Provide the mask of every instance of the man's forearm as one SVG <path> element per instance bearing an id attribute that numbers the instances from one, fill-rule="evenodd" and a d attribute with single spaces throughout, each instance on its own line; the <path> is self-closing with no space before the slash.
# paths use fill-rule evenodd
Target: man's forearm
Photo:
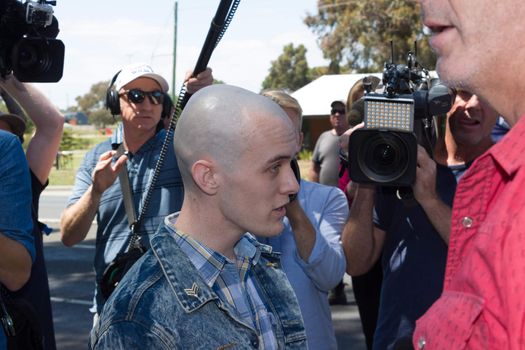
<path id="1" fill-rule="evenodd" d="M 24 110 L 27 115 L 33 122 L 35 126 L 35 133 L 31 139 L 27 150 L 26 155 L 30 168 L 42 184 L 46 182 L 56 157 L 60 144 L 63 128 L 64 120 L 63 116 L 60 112 L 43 93 L 31 84 L 18 82 L 15 77 L 11 76 L 2 83 L 3 88 Z"/>
<path id="2" fill-rule="evenodd" d="M 366 273 L 379 257 L 374 236 L 373 216 L 374 198 L 374 190 L 358 188 L 355 195 L 354 201 L 350 210 L 350 217 L 344 228 L 342 236 L 342 242 L 347 264 L 346 272 L 354 276 Z"/>
<path id="3" fill-rule="evenodd" d="M 64 245 L 68 246 L 72 246 L 84 240 L 89 230 L 97 212 L 100 201 L 101 195 L 94 193 L 91 185 L 86 192 L 77 202 L 66 209 L 62 215 L 61 222 L 61 239 Z"/>
<path id="4" fill-rule="evenodd" d="M 289 220 L 295 240 L 298 253 L 303 261 L 308 262 L 316 241 L 316 232 L 312 224 L 297 200 L 287 205 L 287 216 Z"/>

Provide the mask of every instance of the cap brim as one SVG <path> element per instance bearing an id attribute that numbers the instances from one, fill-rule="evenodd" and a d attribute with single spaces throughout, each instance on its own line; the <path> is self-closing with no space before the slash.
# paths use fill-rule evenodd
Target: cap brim
<path id="1" fill-rule="evenodd" d="M 145 74 L 138 75 L 127 81 L 118 82 L 121 83 L 115 87 L 117 91 L 119 90 L 124 86 L 137 79 L 143 77 L 149 78 L 154 80 L 158 83 L 161 88 L 162 92 L 167 92 L 169 88 L 169 84 L 168 83 L 161 75 L 154 73 L 143 73 Z"/>

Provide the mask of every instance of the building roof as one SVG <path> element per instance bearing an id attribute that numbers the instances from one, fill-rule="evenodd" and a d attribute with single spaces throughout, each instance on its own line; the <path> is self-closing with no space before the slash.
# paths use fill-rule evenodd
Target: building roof
<path id="1" fill-rule="evenodd" d="M 292 96 L 297 99 L 302 108 L 304 117 L 314 118 L 319 117 L 326 117 L 330 112 L 330 104 L 335 100 L 340 100 L 346 103 L 349 90 L 358 80 L 369 75 L 373 75 L 382 78 L 382 73 L 367 73 L 359 74 L 354 74 L 325 75 L 320 77 L 292 93 Z"/>

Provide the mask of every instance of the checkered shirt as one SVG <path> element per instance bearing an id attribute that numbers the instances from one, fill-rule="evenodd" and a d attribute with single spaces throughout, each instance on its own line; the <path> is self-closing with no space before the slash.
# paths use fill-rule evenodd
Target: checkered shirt
<path id="1" fill-rule="evenodd" d="M 236 261 L 232 261 L 221 254 L 205 246 L 187 235 L 176 230 L 174 224 L 177 216 L 171 216 L 166 219 L 168 229 L 173 232 L 177 243 L 190 260 L 208 286 L 218 295 L 222 302 L 227 303 L 233 307 L 244 324 L 257 332 L 259 339 L 259 349 L 278 349 L 274 328 L 275 318 L 267 309 L 260 297 L 254 281 L 253 271 L 250 267 L 258 263 L 260 252 L 254 243 L 255 239 L 248 234 L 244 235 L 234 247 L 234 251 L 237 258 Z"/>

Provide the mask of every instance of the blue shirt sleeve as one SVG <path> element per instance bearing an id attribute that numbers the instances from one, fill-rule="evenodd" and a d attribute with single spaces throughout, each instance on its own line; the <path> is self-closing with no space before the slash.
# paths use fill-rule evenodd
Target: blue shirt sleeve
<path id="1" fill-rule="evenodd" d="M 300 192 L 299 199 L 306 214 L 309 218 L 316 232 L 316 241 L 307 263 L 300 257 L 296 251 L 295 259 L 319 290 L 328 291 L 337 285 L 343 277 L 346 269 L 346 259 L 340 241 L 341 234 L 349 215 L 348 202 L 343 192 L 339 188 L 304 182 L 302 185 L 305 188 Z"/>
<path id="2" fill-rule="evenodd" d="M 31 184 L 29 170 L 26 158 L 20 143 L 17 137 L 11 134 L 2 131 L 0 134 L 0 206 L 0 232 L 7 237 L 23 245 L 29 253 L 34 262 L 35 256 L 35 251 L 32 233 L 33 228 L 31 206 L 32 199 L 31 190 Z"/>

